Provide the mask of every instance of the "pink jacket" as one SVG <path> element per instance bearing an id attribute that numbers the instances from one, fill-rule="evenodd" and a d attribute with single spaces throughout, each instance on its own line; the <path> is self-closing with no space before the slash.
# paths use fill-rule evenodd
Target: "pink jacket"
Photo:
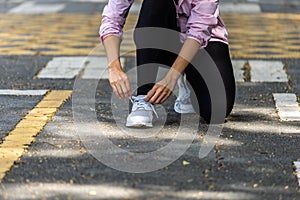
<path id="1" fill-rule="evenodd" d="M 201 47 L 206 47 L 208 41 L 220 41 L 228 44 L 228 34 L 224 23 L 219 15 L 219 0 L 179 0 L 178 5 L 176 5 L 176 8 L 181 31 L 181 40 L 183 41 L 187 38 L 192 38 L 201 43 Z M 109 35 L 116 35 L 122 38 L 122 29 L 125 23 L 126 18 L 126 14 L 130 8 L 134 0 L 109 0 L 108 4 L 104 8 L 102 16 L 102 20 L 99 33 L 101 42 L 103 42 L 103 38 Z"/>

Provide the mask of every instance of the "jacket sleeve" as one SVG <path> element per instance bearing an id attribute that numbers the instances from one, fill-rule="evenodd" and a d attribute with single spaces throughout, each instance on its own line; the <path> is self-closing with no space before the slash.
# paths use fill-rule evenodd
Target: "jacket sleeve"
<path id="1" fill-rule="evenodd" d="M 187 25 L 187 33 L 186 31 L 187 38 L 192 38 L 196 40 L 200 43 L 202 48 L 207 46 L 208 41 L 211 37 L 212 32 L 212 28 L 216 26 L 218 22 L 219 10 L 218 6 L 219 2 L 218 0 L 193 0 L 192 3 L 191 13 L 188 20 Z"/>
<path id="2" fill-rule="evenodd" d="M 105 6 L 102 14 L 102 18 L 99 33 L 100 37 L 100 41 L 103 42 L 103 39 L 108 35 L 115 35 L 121 38 L 122 39 L 123 29 L 125 22 L 127 16 L 130 8 L 133 2 L 133 0 L 109 0 L 108 4 Z"/>

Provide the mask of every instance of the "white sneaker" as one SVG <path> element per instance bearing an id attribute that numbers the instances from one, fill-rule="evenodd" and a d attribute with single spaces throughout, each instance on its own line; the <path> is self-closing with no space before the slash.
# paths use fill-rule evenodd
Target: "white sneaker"
<path id="1" fill-rule="evenodd" d="M 135 97 L 133 96 L 131 100 L 133 104 L 132 110 L 130 114 L 128 115 L 126 125 L 128 127 L 153 127 L 152 123 L 153 117 L 153 112 L 157 115 L 157 114 L 154 107 L 151 103 L 144 101 L 144 98 L 147 96 L 145 95 L 139 95 Z"/>
<path id="2" fill-rule="evenodd" d="M 186 75 L 184 74 L 178 79 L 177 83 L 179 90 L 178 96 L 175 102 L 174 106 L 174 110 L 178 113 L 186 114 L 187 113 L 195 113 L 195 111 L 191 103 L 190 96 L 191 91 L 190 90 L 186 82 Z"/>

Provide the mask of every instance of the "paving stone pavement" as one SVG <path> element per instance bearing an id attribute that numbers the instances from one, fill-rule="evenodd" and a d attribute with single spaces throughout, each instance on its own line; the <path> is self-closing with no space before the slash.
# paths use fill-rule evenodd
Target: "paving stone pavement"
<path id="1" fill-rule="evenodd" d="M 130 166 L 145 166 L 147 159 L 129 163 L 122 150 L 130 151 L 133 158 L 140 153 L 151 153 L 172 143 L 181 125 L 181 118 L 173 109 L 174 95 L 158 109 L 161 118 L 154 121 L 156 127 L 146 130 L 134 129 L 130 131 L 120 124 L 129 107 L 112 98 L 112 91 L 107 80 L 106 65 L 103 48 L 99 45 L 98 30 L 102 10 L 107 1 L 101 0 L 31 0 L 0 0 L 0 171 L 0 199 L 296 199 L 300 199 L 299 173 L 300 109 L 300 53 L 299 42 L 300 36 L 299 15 L 300 1 L 268 0 L 223 0 L 220 4 L 222 16 L 228 28 L 230 39 L 230 46 L 237 87 L 237 95 L 233 112 L 221 128 L 221 132 L 213 137 L 207 137 L 208 125 L 192 121 L 197 127 L 194 140 L 188 149 L 173 162 L 157 170 L 146 173 L 130 173 L 118 170 L 96 159 L 89 144 L 97 144 L 102 137 L 108 137 L 118 151 L 109 157 L 114 164 L 126 163 Z M 122 63 L 127 71 L 134 70 L 135 64 L 134 48 L 130 33 L 125 33 L 122 49 Z M 93 141 L 82 139 L 78 133 L 86 131 L 85 127 L 94 126 L 93 120 L 98 122 L 99 132 L 87 134 L 99 134 L 99 138 Z M 124 30 L 129 30 L 134 27 L 141 1 L 135 1 Z M 90 124 L 81 124 L 76 122 L 75 107 L 87 111 L 81 114 L 93 113 L 85 116 Z M 205 158 L 199 159 L 199 150 L 211 141 L 216 144 Z M 86 93 L 78 104 L 76 87 L 81 84 Z M 138 134 L 149 133 L 160 130 L 158 135 L 142 139 Z M 174 148 L 174 153 L 187 142 L 188 138 L 180 138 L 181 144 Z M 156 157 L 156 161 L 168 160 L 167 154 Z M 102 80 L 98 81 L 99 74 L 103 75 Z"/>

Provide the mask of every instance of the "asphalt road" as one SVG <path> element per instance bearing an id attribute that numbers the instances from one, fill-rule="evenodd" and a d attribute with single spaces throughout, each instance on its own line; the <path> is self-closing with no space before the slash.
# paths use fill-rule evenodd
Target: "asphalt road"
<path id="1" fill-rule="evenodd" d="M 155 119 L 155 126 L 152 130 L 128 129 L 123 125 L 127 110 L 127 103 L 121 103 L 111 96 L 112 91 L 105 76 L 101 81 L 89 77 L 95 77 L 106 68 L 103 50 L 99 45 L 97 32 L 101 13 L 106 1 L 57 1 L 34 1 L 0 0 L 0 153 L 0 199 L 285 199 L 300 199 L 299 187 L 299 178 L 300 170 L 295 163 L 300 162 L 299 144 L 300 140 L 300 47 L 300 1 L 266 0 L 222 0 L 221 11 L 228 28 L 232 43 L 230 44 L 237 82 L 237 95 L 233 112 L 218 132 L 210 137 L 209 126 L 203 123 L 193 116 L 181 116 L 172 109 L 175 98 L 173 95 L 163 106 L 157 108 L 161 120 Z M 126 37 L 122 59 L 126 71 L 135 70 L 135 57 L 131 53 L 132 47 Z M 137 0 L 128 19 L 126 29 L 134 27 L 139 4 Z M 199 151 L 213 142 L 215 144 L 205 158 L 199 158 Z M 167 152 L 158 151 L 177 141 L 178 143 Z M 274 98 L 274 94 L 280 94 L 284 96 L 282 104 Z M 286 93 L 298 98 L 293 101 L 287 100 Z M 138 136 L 158 132 L 155 136 L 144 138 Z M 194 133 L 194 141 L 189 141 L 190 133 Z M 149 172 L 141 173 L 133 173 L 144 169 Z M 175 135 L 183 128 L 182 136 Z M 98 46 L 94 51 L 95 55 L 88 55 Z M 181 148 L 188 148 L 180 154 Z M 47 78 L 42 77 L 42 73 L 47 74 Z M 72 97 L 67 92 L 74 92 Z M 110 141 L 109 145 L 103 141 Z"/>

